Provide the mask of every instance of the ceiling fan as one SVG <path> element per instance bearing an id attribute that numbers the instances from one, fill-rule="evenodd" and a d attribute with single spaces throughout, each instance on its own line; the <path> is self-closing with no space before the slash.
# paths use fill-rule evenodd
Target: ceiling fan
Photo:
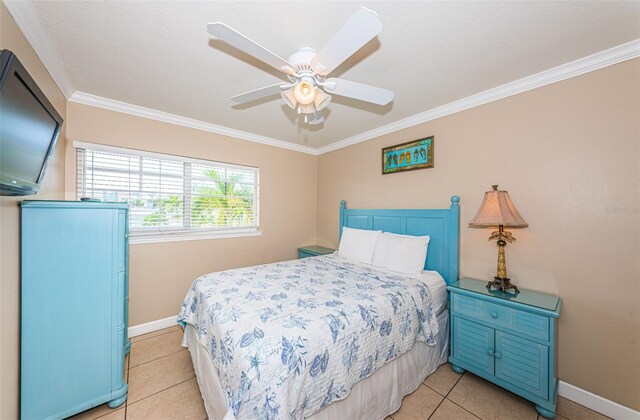
<path id="1" fill-rule="evenodd" d="M 241 103 L 248 102 L 279 93 L 286 104 L 300 114 L 304 114 L 304 121 L 310 125 L 321 124 L 324 120 L 321 110 L 325 108 L 331 100 L 331 94 L 347 97 L 384 106 L 393 100 L 394 92 L 389 90 L 342 79 L 327 77 L 330 73 L 352 55 L 380 33 L 382 25 L 377 13 L 363 7 L 354 12 L 323 49 L 318 52 L 313 48 L 305 47 L 294 53 L 286 60 L 221 22 L 207 24 L 208 32 L 222 41 L 254 57 L 284 73 L 290 83 L 278 83 L 234 96 L 232 100 Z"/>

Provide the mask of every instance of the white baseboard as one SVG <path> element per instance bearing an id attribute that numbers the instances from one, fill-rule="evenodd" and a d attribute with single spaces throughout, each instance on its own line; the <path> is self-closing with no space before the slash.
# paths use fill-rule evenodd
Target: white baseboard
<path id="1" fill-rule="evenodd" d="M 170 317 L 153 321 L 146 323 L 134 326 L 128 328 L 128 336 L 129 338 L 152 332 L 177 325 L 177 316 L 172 316 Z"/>
<path id="2" fill-rule="evenodd" d="M 558 391 L 559 395 L 572 401 L 617 420 L 640 420 L 640 412 L 634 410 L 612 401 L 562 381 L 559 381 L 559 387 Z M 177 316 L 174 316 L 130 327 L 128 330 L 129 337 L 133 337 L 173 326 L 177 324 Z"/>
<path id="3" fill-rule="evenodd" d="M 634 410 L 590 392 L 559 380 L 558 394 L 563 397 L 616 420 L 640 420 L 640 412 Z"/>

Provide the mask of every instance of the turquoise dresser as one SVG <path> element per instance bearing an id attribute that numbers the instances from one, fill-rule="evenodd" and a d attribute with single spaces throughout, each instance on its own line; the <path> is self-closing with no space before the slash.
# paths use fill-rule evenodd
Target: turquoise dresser
<path id="1" fill-rule="evenodd" d="M 127 386 L 124 382 L 124 357 L 130 345 L 126 336 L 128 283 L 128 205 L 123 203 L 55 201 L 22 201 L 21 206 L 22 241 L 21 268 L 21 419 L 61 419 L 107 402 L 112 407 L 122 406 L 127 396 Z"/>
<path id="2" fill-rule="evenodd" d="M 449 360 L 454 371 L 461 373 L 467 370 L 535 403 L 537 411 L 546 418 L 554 419 L 558 387 L 557 362 L 557 320 L 560 313 L 561 301 L 559 297 L 538 292 L 523 290 L 518 295 L 487 290 L 485 281 L 463 278 L 447 287 L 451 294 L 451 350 Z"/>

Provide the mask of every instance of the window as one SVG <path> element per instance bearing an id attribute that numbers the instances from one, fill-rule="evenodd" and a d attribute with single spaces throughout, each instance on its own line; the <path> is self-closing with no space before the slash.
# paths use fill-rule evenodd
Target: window
<path id="1" fill-rule="evenodd" d="M 208 238 L 215 236 L 258 235 L 258 203 L 259 169 L 257 168 L 155 153 L 75 142 L 77 158 L 77 198 L 87 197 L 107 201 L 128 202 L 130 206 L 130 228 L 132 243 Z"/>

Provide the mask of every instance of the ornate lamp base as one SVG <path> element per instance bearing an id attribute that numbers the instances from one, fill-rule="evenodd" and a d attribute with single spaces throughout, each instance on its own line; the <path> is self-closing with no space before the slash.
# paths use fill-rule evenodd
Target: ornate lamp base
<path id="1" fill-rule="evenodd" d="M 486 287 L 487 289 L 491 290 L 492 286 L 504 293 L 509 290 L 513 289 L 515 294 L 519 293 L 518 287 L 510 283 L 510 279 L 505 277 L 494 277 L 494 281 L 489 281 Z"/>

